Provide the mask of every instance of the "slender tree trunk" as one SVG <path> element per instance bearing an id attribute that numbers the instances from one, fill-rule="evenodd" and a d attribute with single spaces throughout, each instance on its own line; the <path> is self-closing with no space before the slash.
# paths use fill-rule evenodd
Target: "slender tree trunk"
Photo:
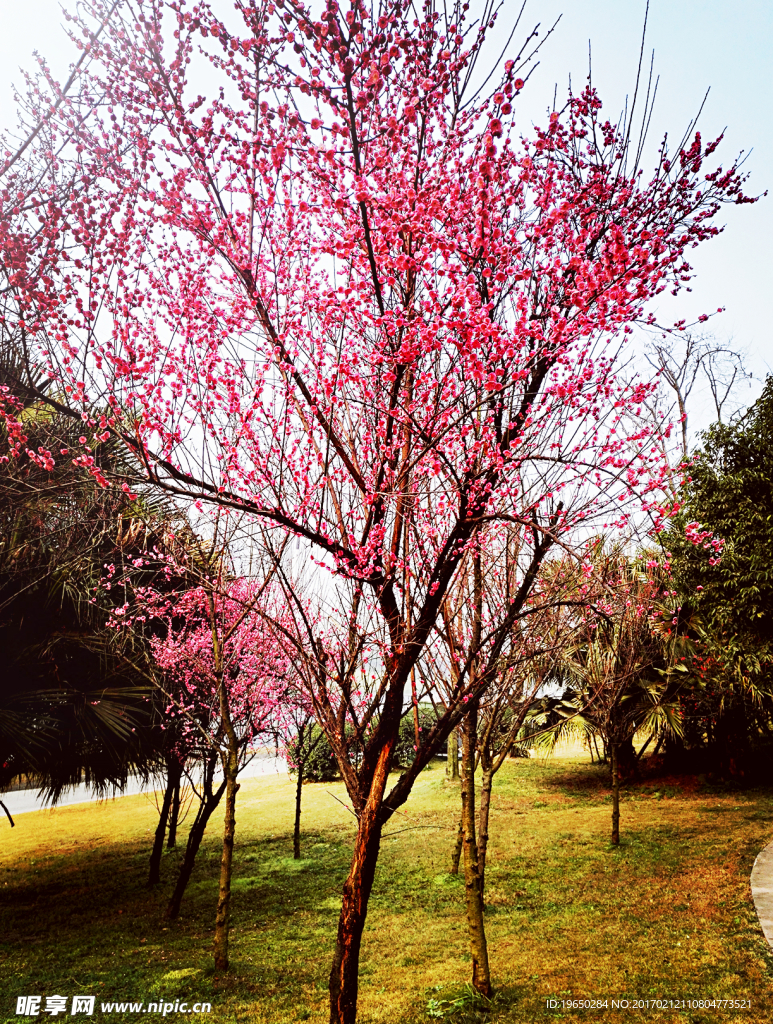
<path id="1" fill-rule="evenodd" d="M 215 792 L 210 791 L 201 803 L 197 814 L 189 834 L 185 853 L 176 885 L 166 912 L 166 917 L 173 920 L 178 916 L 183 896 L 194 867 L 195 859 L 205 832 L 209 819 L 219 803 L 225 790 L 226 786 L 225 780 Z"/>
<path id="2" fill-rule="evenodd" d="M 228 967 L 228 955 L 232 864 L 235 833 L 235 811 L 236 797 L 239 787 L 237 781 L 239 766 L 239 741 L 231 718 L 229 695 L 224 674 L 223 648 L 213 596 L 210 591 L 207 596 L 209 610 L 214 660 L 214 670 L 220 709 L 221 726 L 227 742 L 227 751 L 222 760 L 226 798 L 219 891 L 215 923 L 214 948 L 214 970 L 226 971 Z M 278 757 L 278 738 L 275 733 L 276 744 Z"/>
<path id="3" fill-rule="evenodd" d="M 640 761 L 651 743 L 655 735 L 653 732 L 647 739 L 636 755 L 635 754 L 637 762 Z"/>
<path id="4" fill-rule="evenodd" d="M 460 778 L 459 774 L 458 751 L 458 736 L 456 728 L 449 733 L 447 741 L 447 756 L 446 775 L 449 782 L 459 782 Z"/>
<path id="5" fill-rule="evenodd" d="M 358 818 L 358 829 L 349 874 L 345 882 L 334 957 L 329 980 L 330 1004 L 330 1024 L 355 1024 L 357 1012 L 359 958 L 363 931 L 378 858 L 382 828 L 381 808 L 396 736 L 396 728 L 394 737 L 388 741 L 379 753 L 366 804 Z"/>
<path id="6" fill-rule="evenodd" d="M 158 884 L 160 880 L 160 866 L 162 857 L 163 847 L 175 783 L 173 772 L 173 762 L 167 762 L 167 778 L 162 805 L 159 816 L 159 821 L 155 832 L 154 841 L 149 863 L 148 888 Z"/>
<path id="7" fill-rule="evenodd" d="M 295 807 L 295 815 L 293 841 L 293 856 L 295 860 L 300 859 L 301 854 L 300 847 L 300 830 L 303 776 L 303 764 L 300 760 L 297 765 L 297 777 Z"/>
<path id="8" fill-rule="evenodd" d="M 226 788 L 225 817 L 218 901 L 216 913 L 214 943 L 214 961 L 216 970 L 227 971 L 229 966 L 228 952 L 229 940 L 229 916 L 231 892 L 232 863 L 235 831 L 235 816 L 236 798 L 239 788 L 237 780 L 238 768 L 237 752 L 232 749 L 225 761 Z"/>
<path id="9" fill-rule="evenodd" d="M 482 904 L 485 908 L 485 876 L 488 840 L 489 836 L 489 819 L 491 800 L 491 794 L 493 786 L 493 773 L 490 762 L 486 763 L 482 760 L 482 772 L 477 849 L 478 853 L 478 866 L 479 884 Z"/>
<path id="10" fill-rule="evenodd" d="M 464 720 L 463 733 L 461 789 L 466 902 L 472 964 L 472 987 L 486 998 L 490 998 L 492 992 L 484 920 L 484 911 L 479 870 L 475 815 L 475 784 L 474 777 L 477 722 L 477 709 L 472 708 Z"/>
<path id="11" fill-rule="evenodd" d="M 463 826 L 463 819 L 460 814 L 460 817 L 455 844 L 451 860 L 450 873 L 454 875 L 458 875 L 463 845 L 463 839 L 464 835 Z"/>
<path id="12" fill-rule="evenodd" d="M 655 748 L 651 756 L 651 758 L 657 757 L 665 740 L 666 733 L 662 731 L 659 737 Z"/>
<path id="13" fill-rule="evenodd" d="M 180 812 L 181 790 L 181 782 L 182 766 L 180 766 L 180 772 L 173 793 L 169 819 L 169 824 L 167 842 L 167 848 L 171 849 L 176 846 L 176 838 Z"/>
<path id="14" fill-rule="evenodd" d="M 355 1024 L 357 1008 L 359 963 L 361 943 L 367 912 L 368 901 L 372 888 L 380 842 L 381 826 L 374 821 L 370 823 L 361 822 L 356 841 L 349 875 L 345 883 L 334 958 L 330 976 L 330 1024 Z"/>
<path id="15" fill-rule="evenodd" d="M 595 734 L 591 734 L 591 738 L 595 749 L 595 760 L 599 763 L 602 759 L 599 753 L 597 741 Z M 593 761 L 593 755 L 592 757 L 592 763 Z"/>
<path id="16" fill-rule="evenodd" d="M 611 840 L 613 845 L 618 845 L 620 837 L 619 832 L 620 813 L 619 790 L 619 774 L 618 753 L 617 744 L 611 741 L 610 746 L 612 777 L 612 831 Z"/>

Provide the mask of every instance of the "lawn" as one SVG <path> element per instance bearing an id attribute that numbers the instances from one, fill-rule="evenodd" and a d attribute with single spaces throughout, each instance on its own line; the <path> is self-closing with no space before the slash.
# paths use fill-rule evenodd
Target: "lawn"
<path id="1" fill-rule="evenodd" d="M 447 872 L 457 813 L 458 790 L 446 784 L 441 763 L 423 773 L 408 804 L 387 828 L 364 941 L 359 999 L 362 1024 L 428 1024 L 441 1019 L 453 1022 L 614 1021 L 768 1022 L 773 1019 L 773 960 L 757 924 L 748 884 L 754 856 L 773 837 L 773 796 L 768 790 L 728 791 L 695 779 L 652 779 L 624 791 L 621 847 L 608 845 L 610 802 L 606 773 L 576 755 L 547 761 L 516 760 L 506 764 L 495 783 L 487 888 L 487 925 L 496 995 L 486 1013 L 470 1007 L 464 988 L 469 972 L 462 884 Z M 180 852 L 165 855 L 162 886 L 150 893 L 143 887 L 156 810 L 148 795 L 20 815 L 0 854 L 0 1021 L 14 1021 L 17 995 L 96 995 L 98 1020 L 102 1001 L 210 1001 L 213 1011 L 203 1021 L 269 1024 L 326 1020 L 326 983 L 353 828 L 340 783 L 305 786 L 303 860 L 292 861 L 293 782 L 283 775 L 246 780 L 238 797 L 231 974 L 213 974 L 210 953 L 218 873 L 218 821 L 212 822 L 178 921 L 169 925 L 162 916 Z M 611 1000 L 751 1000 L 751 1008 L 615 1009 Z M 607 1009 L 575 1010 L 564 1005 L 572 999 L 607 999 Z M 161 1019 L 161 1013 L 119 1015 L 135 1022 Z"/>

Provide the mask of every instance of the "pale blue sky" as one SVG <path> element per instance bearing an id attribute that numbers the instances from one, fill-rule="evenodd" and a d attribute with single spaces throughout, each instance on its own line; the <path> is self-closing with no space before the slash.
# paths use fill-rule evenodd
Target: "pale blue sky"
<path id="1" fill-rule="evenodd" d="M 749 190 L 755 194 L 773 189 L 773 76 L 773 3 L 763 0 L 652 0 L 645 49 L 647 59 L 655 49 L 655 70 L 660 79 L 650 139 L 654 145 L 665 130 L 676 144 L 691 117 L 697 113 L 706 90 L 711 89 L 698 126 L 705 140 L 728 128 L 719 154 L 725 166 L 739 150 L 751 151 L 745 167 L 751 172 Z M 728 311 L 710 324 L 719 339 L 733 338 L 738 346 L 748 350 L 754 370 L 760 375 L 773 366 L 773 330 L 770 323 L 769 300 L 773 293 L 772 273 L 773 194 L 754 206 L 727 207 L 721 216 L 728 227 L 723 235 L 692 253 L 697 275 L 692 296 L 680 296 L 673 318 L 689 317 L 724 306 Z M 588 38 L 592 43 L 594 81 L 609 112 L 615 114 L 625 94 L 633 90 L 645 5 L 641 0 L 541 0 L 534 5 L 544 25 L 563 11 L 562 21 L 546 47 L 542 65 L 533 81 L 535 93 L 549 92 L 551 83 L 565 84 L 568 69 L 577 83 L 587 75 Z"/>
<path id="2" fill-rule="evenodd" d="M 699 127 L 706 138 L 728 127 L 721 153 L 725 164 L 740 150 L 752 151 L 746 165 L 752 175 L 749 187 L 755 193 L 773 189 L 773 59 L 773 4 L 768 0 L 737 0 L 732 6 L 725 0 L 652 0 L 646 45 L 647 59 L 653 47 L 660 84 L 651 137 L 653 145 L 665 129 L 675 142 L 700 105 L 707 87 L 711 90 Z M 752 368 L 761 376 L 773 365 L 773 333 L 770 323 L 773 217 L 773 195 L 753 207 L 729 207 L 722 213 L 727 226 L 725 234 L 695 252 L 693 262 L 698 273 L 692 295 L 662 302 L 663 319 L 690 318 L 724 305 L 728 311 L 711 322 L 716 336 L 748 351 Z M 578 87 L 587 75 L 588 39 L 592 41 L 594 81 L 611 115 L 616 114 L 633 86 L 645 5 L 641 0 L 531 0 L 521 23 L 526 30 L 539 20 L 546 29 L 563 11 L 562 21 L 543 51 L 542 63 L 522 96 L 524 129 L 540 115 L 552 98 L 554 83 L 565 89 L 569 73 Z M 63 32 L 59 3 L 54 0 L 0 0 L 0 125 L 12 125 L 11 81 L 19 80 L 18 67 L 33 65 L 32 51 L 38 49 L 64 78 L 72 52 Z M 521 4 L 506 0 L 504 19 Z"/>

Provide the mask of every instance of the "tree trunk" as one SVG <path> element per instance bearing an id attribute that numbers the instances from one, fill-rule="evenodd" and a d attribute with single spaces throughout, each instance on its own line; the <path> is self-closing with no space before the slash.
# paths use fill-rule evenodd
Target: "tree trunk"
<path id="1" fill-rule="evenodd" d="M 382 828 L 381 809 L 397 732 L 396 728 L 394 737 L 388 741 L 379 753 L 366 804 L 358 817 L 358 827 L 349 874 L 345 882 L 334 957 L 329 980 L 330 1006 L 330 1024 L 355 1024 L 357 1012 L 359 958 L 363 931 L 378 858 Z"/>
<path id="2" fill-rule="evenodd" d="M 455 729 L 449 733 L 447 741 L 447 755 L 446 776 L 448 781 L 453 782 L 459 782 L 460 778 L 459 774 L 458 751 L 458 736 Z"/>
<path id="3" fill-rule="evenodd" d="M 640 749 L 635 755 L 637 763 L 641 761 L 646 751 L 650 745 L 656 734 L 652 732 Z"/>
<path id="4" fill-rule="evenodd" d="M 300 849 L 300 829 L 303 776 L 303 764 L 300 760 L 297 765 L 297 777 L 295 807 L 295 815 L 293 841 L 293 856 L 295 860 L 300 859 L 301 854 Z"/>
<path id="5" fill-rule="evenodd" d="M 222 762 L 226 800 L 219 890 L 215 924 L 214 947 L 214 970 L 226 971 L 228 967 L 229 918 L 233 851 L 235 832 L 235 809 L 236 797 L 239 787 L 237 781 L 239 766 L 239 743 L 231 716 L 229 694 L 224 673 L 224 665 L 222 639 L 218 631 L 218 621 L 213 596 L 210 591 L 207 596 L 209 610 L 214 660 L 214 670 L 220 707 L 221 727 L 226 739 L 226 751 L 222 756 Z M 278 757 L 278 739 L 275 735 Z"/>
<path id="6" fill-rule="evenodd" d="M 460 814 L 460 817 L 455 844 L 451 860 L 450 874 L 458 875 L 462 851 L 464 834 L 463 829 L 463 820 Z"/>
<path id="7" fill-rule="evenodd" d="M 173 762 L 167 762 L 167 780 L 158 823 L 155 833 L 153 846 L 149 863 L 148 888 L 158 884 L 160 880 L 160 867 L 162 856 L 163 846 L 166 830 L 175 784 L 173 772 Z"/>
<path id="8" fill-rule="evenodd" d="M 176 847 L 176 837 L 179 820 L 180 811 L 182 766 L 180 766 L 180 772 L 173 793 L 169 820 L 169 824 L 167 842 L 167 848 L 170 849 Z"/>
<path id="9" fill-rule="evenodd" d="M 226 787 L 225 780 L 214 793 L 210 790 L 200 804 L 199 809 L 189 834 L 185 853 L 176 885 L 166 912 L 166 917 L 173 920 L 178 916 L 183 896 L 193 869 L 197 852 L 199 848 L 210 817 L 218 805 Z"/>
<path id="10" fill-rule="evenodd" d="M 658 738 L 656 746 L 651 756 L 652 760 L 657 757 L 665 740 L 666 736 L 665 730 L 663 731 Z"/>
<path id="11" fill-rule="evenodd" d="M 612 779 L 612 830 L 611 841 L 613 845 L 619 845 L 619 840 L 620 805 L 619 798 L 619 774 L 618 753 L 617 744 L 614 742 L 610 743 Z"/>
<path id="12" fill-rule="evenodd" d="M 488 830 L 492 787 L 493 789 L 493 773 L 491 765 L 482 759 L 482 772 L 477 849 L 478 853 L 478 869 L 481 903 L 485 908 L 485 876 L 488 838 L 490 834 Z"/>
<path id="13" fill-rule="evenodd" d="M 238 768 L 237 755 L 235 751 L 231 751 L 225 763 L 226 785 L 225 817 L 218 901 L 216 913 L 214 944 L 214 957 L 215 969 L 219 971 L 227 971 L 229 966 L 228 955 L 229 933 L 229 915 L 231 892 L 232 863 L 235 831 L 235 812 L 236 798 L 239 788 L 237 780 Z"/>
<path id="14" fill-rule="evenodd" d="M 601 762 L 602 758 L 599 752 L 597 740 L 595 734 L 591 734 L 591 738 L 595 749 L 595 758 L 596 762 Z M 591 753 L 591 759 L 593 764 L 593 756 Z"/>
<path id="15" fill-rule="evenodd" d="M 472 984 L 474 989 L 486 998 L 490 998 L 492 992 L 484 920 L 484 913 L 478 861 L 478 849 L 476 839 L 475 804 L 475 784 L 474 777 L 477 724 L 477 709 L 472 708 L 464 720 L 463 733 L 461 787 L 466 904 L 472 963 Z"/>

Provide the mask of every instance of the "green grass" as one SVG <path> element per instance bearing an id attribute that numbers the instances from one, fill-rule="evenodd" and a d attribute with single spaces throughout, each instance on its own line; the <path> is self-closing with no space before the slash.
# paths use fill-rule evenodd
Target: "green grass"
<path id="1" fill-rule="evenodd" d="M 773 833 L 773 799 L 768 791 L 733 792 L 661 778 L 624 791 L 621 848 L 608 845 L 610 802 L 606 774 L 581 759 L 559 758 L 551 762 L 520 760 L 507 764 L 495 782 L 487 888 L 487 928 L 496 994 L 488 1007 L 471 997 L 462 883 L 447 872 L 458 809 L 458 790 L 445 784 L 442 765 L 423 773 L 407 806 L 387 827 L 363 945 L 360 1003 L 362 1024 L 570 1021 L 768 1021 L 773 1019 L 773 962 L 756 920 L 747 882 L 754 858 Z M 231 973 L 216 977 L 211 966 L 211 943 L 219 864 L 218 821 L 212 822 L 177 923 L 162 919 L 180 852 L 165 854 L 162 887 L 150 893 L 144 887 L 149 849 L 156 818 L 155 804 L 147 795 L 18 816 L 0 855 L 0 1021 L 14 1021 L 16 995 L 93 994 L 101 1001 L 211 1001 L 209 1021 L 269 1024 L 327 1020 L 326 985 L 354 820 L 330 793 L 347 802 L 341 784 L 305 786 L 303 860 L 292 861 L 293 782 L 282 776 L 244 781 L 238 798 Z M 752 999 L 752 1009 L 613 1010 L 611 999 Z M 607 1010 L 562 1010 L 561 999 L 609 999 Z M 127 1014 L 122 1020 L 161 1020 L 160 1014 Z"/>

